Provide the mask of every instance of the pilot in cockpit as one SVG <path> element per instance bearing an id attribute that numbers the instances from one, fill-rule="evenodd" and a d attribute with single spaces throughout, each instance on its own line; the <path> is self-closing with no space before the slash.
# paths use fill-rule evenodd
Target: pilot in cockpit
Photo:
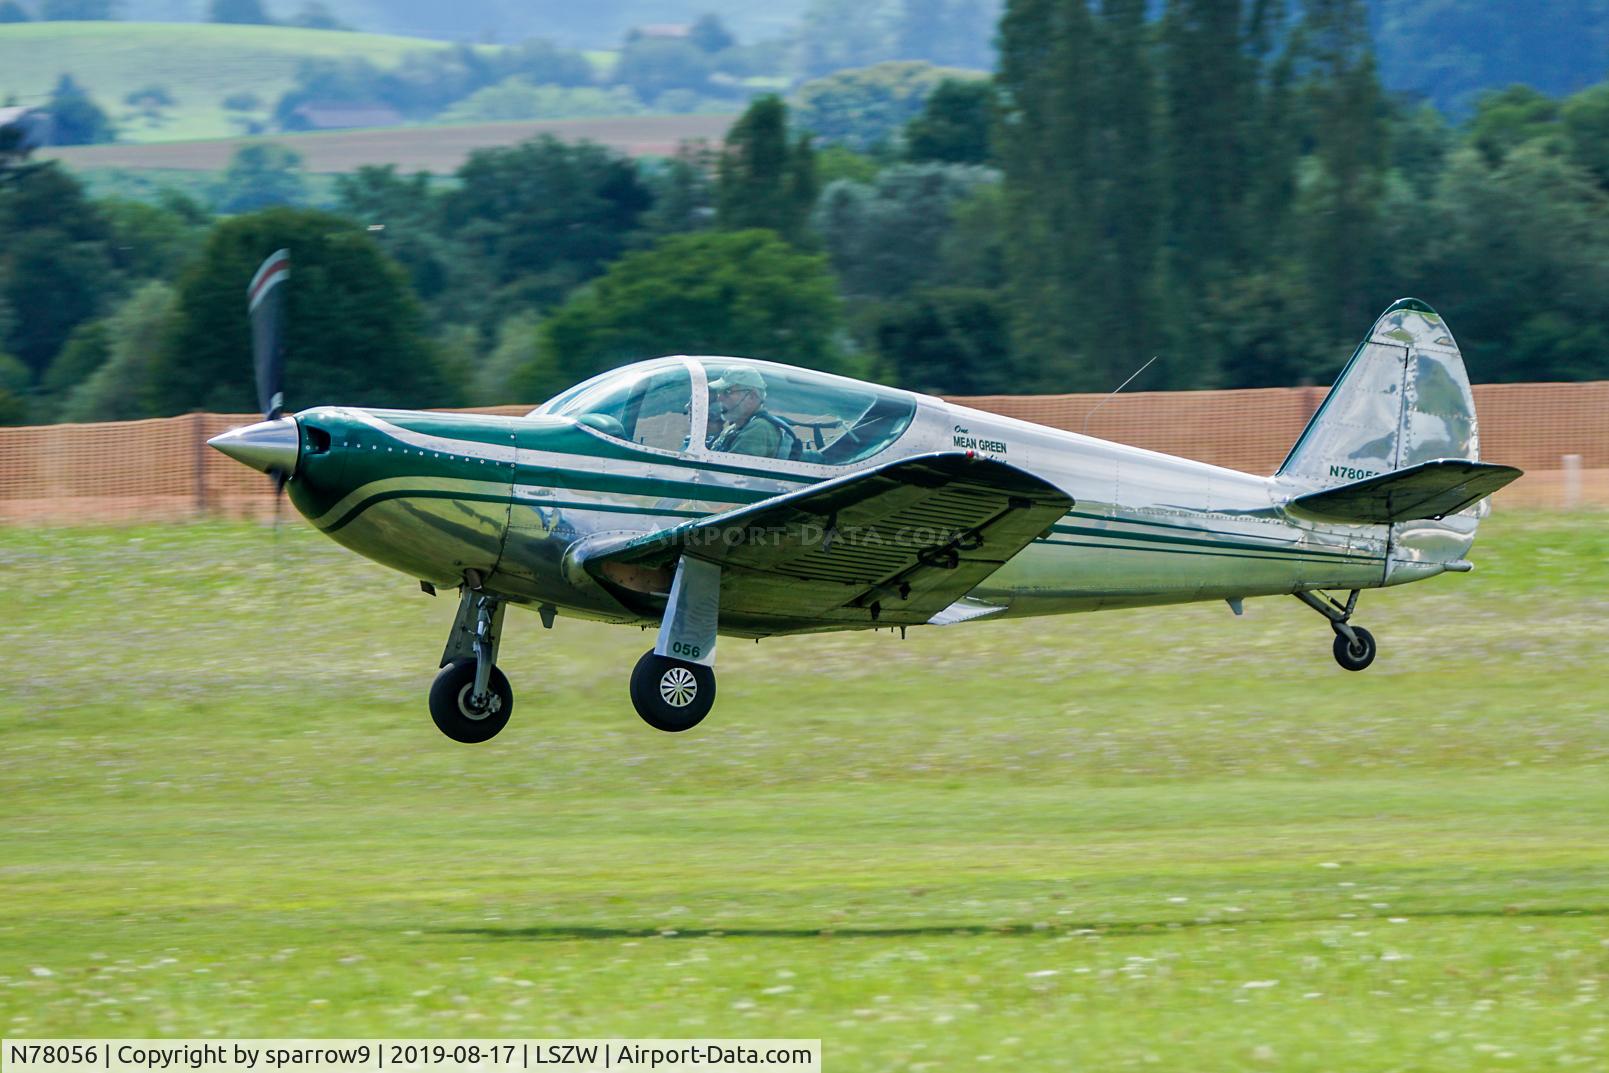
<path id="1" fill-rule="evenodd" d="M 711 450 L 774 458 L 797 457 L 798 437 L 787 424 L 764 409 L 766 387 L 764 379 L 757 370 L 740 366 L 728 370 L 709 386 L 718 401 L 725 428 L 711 445 Z"/>

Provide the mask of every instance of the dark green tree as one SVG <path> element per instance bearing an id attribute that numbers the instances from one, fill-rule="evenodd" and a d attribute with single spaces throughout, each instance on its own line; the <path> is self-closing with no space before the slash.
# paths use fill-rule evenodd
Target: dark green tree
<path id="1" fill-rule="evenodd" d="M 302 174 L 303 159 L 299 153 L 276 143 L 261 142 L 244 145 L 235 151 L 221 179 L 215 198 L 216 208 L 222 213 L 249 212 L 275 205 L 294 205 L 303 202 L 308 195 Z"/>
<path id="2" fill-rule="evenodd" d="M 768 95 L 757 98 L 728 132 L 718 166 L 717 224 L 728 231 L 767 227 L 795 243 L 804 240 L 808 216 L 817 194 L 813 149 L 808 135 L 789 142 L 787 108 L 778 96 Z"/>
<path id="3" fill-rule="evenodd" d="M 28 11 L 14 0 L 0 0 L 0 24 L 9 23 L 15 23 L 32 21 Z"/>
<path id="4" fill-rule="evenodd" d="M 1561 118 L 1568 138 L 1570 159 L 1596 177 L 1602 187 L 1609 191 L 1609 82 L 1604 82 L 1577 93 L 1565 101 L 1561 110 Z"/>
<path id="5" fill-rule="evenodd" d="M 336 31 L 351 31 L 353 27 L 340 20 L 328 6 L 318 0 L 309 0 L 287 21 L 288 25 L 309 29 Z"/>
<path id="6" fill-rule="evenodd" d="M 1389 169 L 1421 199 L 1428 199 L 1436 188 L 1448 156 L 1455 144 L 1455 134 L 1445 117 L 1428 103 L 1406 101 L 1399 98 L 1393 102 L 1390 110 Z"/>
<path id="7" fill-rule="evenodd" d="M 1003 184 L 997 182 L 975 187 L 967 197 L 951 205 L 949 228 L 940 249 L 940 266 L 937 277 L 955 286 L 1003 291 L 1008 277 L 1005 243 L 1007 230 L 1004 223 L 1005 203 Z"/>
<path id="8" fill-rule="evenodd" d="M 1563 132 L 1559 124 L 1560 102 L 1528 86 L 1516 85 L 1482 94 L 1477 100 L 1474 114 L 1469 123 L 1470 140 L 1492 166 L 1499 165 L 1510 151 L 1527 142 L 1542 139 L 1557 145 L 1562 142 Z"/>
<path id="9" fill-rule="evenodd" d="M 1537 143 L 1514 148 L 1494 170 L 1477 148 L 1455 152 L 1435 200 L 1420 210 L 1431 217 L 1436 242 L 1425 247 L 1421 276 L 1407 285 L 1436 296 L 1434 305 L 1454 329 L 1472 373 L 1478 380 L 1526 381 L 1609 379 L 1609 198 L 1594 176 Z"/>
<path id="10" fill-rule="evenodd" d="M 111 141 L 116 137 L 116 129 L 105 113 L 70 75 L 64 74 L 59 78 L 46 107 L 51 116 L 52 139 L 58 145 L 80 145 Z"/>
<path id="11" fill-rule="evenodd" d="M 1298 141 L 1289 43 L 1284 22 L 1284 3 L 1247 0 L 1169 0 L 1160 27 L 1158 70 L 1161 103 L 1156 172 L 1165 240 L 1160 257 L 1161 293 L 1158 319 L 1167 327 L 1161 379 L 1177 387 L 1218 384 L 1232 355 L 1215 345 L 1213 328 L 1235 283 L 1278 247 L 1288 243 Z"/>
<path id="12" fill-rule="evenodd" d="M 432 187 L 432 176 L 422 171 L 406 177 L 398 174 L 394 165 L 363 165 L 354 172 L 336 177 L 336 207 L 341 214 L 366 226 L 389 256 L 405 268 L 415 294 L 428 303 L 438 298 L 449 287 L 452 257 L 450 243 L 437 227 L 439 216 L 438 198 Z"/>
<path id="13" fill-rule="evenodd" d="M 1259 71 L 1241 0 L 1169 0 L 1161 26 L 1161 40 L 1167 225 L 1170 255 L 1168 284 L 1173 293 L 1177 323 L 1198 323 L 1215 282 L 1243 264 L 1250 241 L 1250 187 L 1255 177 L 1252 164 Z"/>
<path id="14" fill-rule="evenodd" d="M 1096 30 L 1095 101 L 1090 144 L 1090 241 L 1082 285 L 1088 297 L 1090 316 L 1083 348 L 1097 387 L 1115 386 L 1156 352 L 1160 336 L 1155 322 L 1134 312 L 1157 307 L 1156 276 L 1160 246 L 1158 173 L 1153 126 L 1155 93 L 1145 15 L 1145 0 L 1102 0 Z"/>
<path id="15" fill-rule="evenodd" d="M 930 95 L 945 81 L 965 74 L 953 68 L 941 68 L 922 61 L 891 61 L 864 68 L 844 70 L 805 83 L 794 93 L 793 123 L 829 144 L 840 144 L 859 151 L 875 150 L 890 146 L 909 122 L 920 115 Z"/>
<path id="16" fill-rule="evenodd" d="M 130 420 L 154 416 L 156 412 L 146 389 L 153 359 L 174 327 L 175 295 L 170 284 L 151 280 L 134 292 L 105 321 L 109 355 L 93 372 L 70 388 L 58 414 L 61 421 L 90 422 Z"/>
<path id="17" fill-rule="evenodd" d="M 123 198 L 105 198 L 96 204 L 109 229 L 110 252 L 117 268 L 126 278 L 173 280 L 202 246 L 210 220 L 198 217 L 198 207 L 179 196 L 164 204 Z"/>
<path id="18" fill-rule="evenodd" d="M 441 203 L 442 223 L 465 264 L 464 280 L 480 280 L 492 289 L 513 288 L 514 308 L 497 311 L 496 321 L 524 304 L 548 305 L 556 303 L 574 286 L 594 276 L 626 249 L 653 199 L 632 161 L 613 151 L 591 143 L 566 144 L 548 135 L 513 146 L 475 151 L 456 173 L 458 185 L 444 194 Z"/>
<path id="19" fill-rule="evenodd" d="M 274 207 L 223 221 L 214 229 L 200 257 L 178 280 L 176 323 L 159 352 L 152 358 L 146 390 L 150 407 L 161 414 L 201 409 L 246 413 L 256 408 L 245 288 L 262 260 L 275 249 L 289 249 L 293 267 L 286 295 L 286 403 L 291 410 L 321 403 L 415 407 L 454 404 L 457 394 L 443 379 L 432 348 L 424 337 L 422 315 L 403 274 L 359 225 L 325 212 Z"/>
<path id="20" fill-rule="evenodd" d="M 908 160 L 963 164 L 986 164 L 992 161 L 990 140 L 995 102 L 995 90 L 992 82 L 985 79 L 944 79 L 928 98 L 921 113 L 905 127 L 905 153 Z"/>
<path id="21" fill-rule="evenodd" d="M 652 102 L 664 93 L 679 90 L 702 94 L 709 91 L 712 65 L 708 54 L 695 45 L 684 40 L 643 37 L 628 44 L 619 57 L 612 76 L 614 83 L 630 87 L 643 101 Z"/>
<path id="22" fill-rule="evenodd" d="M 542 325 L 537 356 L 512 380 L 520 398 L 543 398 L 579 379 L 625 363 L 661 353 L 732 354 L 760 357 L 813 368 L 838 370 L 843 360 L 835 342 L 840 316 L 833 278 L 823 256 L 801 253 L 767 230 L 672 235 L 647 249 L 626 255 L 595 283 L 572 298 Z"/>
<path id="23" fill-rule="evenodd" d="M 1362 0 L 1308 0 L 1301 28 L 1300 54 L 1307 72 L 1301 88 L 1308 117 L 1316 175 L 1303 193 L 1307 256 L 1319 325 L 1341 341 L 1355 335 L 1392 296 L 1389 284 L 1381 288 L 1376 269 L 1376 255 L 1379 248 L 1378 213 L 1388 159 L 1388 135 L 1384 102 L 1376 71 Z"/>
<path id="24" fill-rule="evenodd" d="M 209 0 L 207 12 L 207 20 L 214 23 L 235 24 L 253 24 L 264 25 L 273 23 L 260 0 Z"/>
<path id="25" fill-rule="evenodd" d="M 718 15 L 711 13 L 706 13 L 698 18 L 690 29 L 688 40 L 703 52 L 711 54 L 720 53 L 736 45 L 737 40 L 726 27 Z"/>
<path id="26" fill-rule="evenodd" d="M 891 379 L 900 386 L 935 394 L 979 395 L 1019 391 L 1010 360 L 1009 319 L 1000 293 L 988 289 L 944 287 L 919 290 L 878 310 L 873 331 L 874 346 Z"/>
<path id="27" fill-rule="evenodd" d="M 9 181 L 0 182 L 0 262 L 0 307 L 19 314 L 0 319 L 9 325 L 0 347 L 24 361 L 36 374 L 47 366 L 73 329 L 100 312 L 103 299 L 117 287 L 109 247 L 110 232 L 103 216 L 87 198 L 81 185 L 57 164 L 14 169 Z"/>
<path id="28" fill-rule="evenodd" d="M 658 237 L 681 232 L 706 229 L 713 226 L 715 218 L 715 189 L 714 176 L 717 154 L 705 141 L 683 142 L 673 156 L 648 173 L 647 179 L 655 197 L 653 207 L 643 218 L 645 232 Z"/>
<path id="29" fill-rule="evenodd" d="M 96 372 L 110 358 L 112 341 L 108 324 L 104 318 L 84 322 L 74 329 L 42 377 L 40 385 L 47 409 L 53 409 L 68 392 Z"/>
<path id="30" fill-rule="evenodd" d="M 1083 0 L 1011 0 L 1000 27 L 1001 62 L 997 78 L 1002 94 L 998 154 L 1004 170 L 1004 220 L 1013 357 L 1018 367 L 1019 390 L 1066 391 L 1099 386 L 1102 379 L 1084 366 L 1085 328 L 1091 317 L 1084 277 L 1095 226 L 1087 211 L 1093 202 L 1092 148 L 1096 65 L 1093 17 Z"/>
<path id="31" fill-rule="evenodd" d="M 939 281 L 946 268 L 940 253 L 951 230 L 953 209 L 981 188 L 996 183 L 999 174 L 978 166 L 931 164 L 900 164 L 883 170 L 872 185 L 842 180 L 825 189 L 813 217 L 815 229 L 821 236 L 848 297 L 885 299 L 897 297 L 929 281 Z"/>
<path id="32" fill-rule="evenodd" d="M 30 423 L 30 408 L 26 398 L 5 387 L 0 387 L 0 426 L 22 426 Z"/>

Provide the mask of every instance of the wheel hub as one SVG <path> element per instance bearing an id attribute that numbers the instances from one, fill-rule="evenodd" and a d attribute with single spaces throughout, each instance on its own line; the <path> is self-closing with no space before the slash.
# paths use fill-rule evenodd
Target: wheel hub
<path id="1" fill-rule="evenodd" d="M 489 690 L 484 698 L 477 704 L 473 692 L 473 682 L 469 682 L 461 689 L 458 696 L 458 706 L 461 713 L 470 720 L 480 721 L 498 713 L 502 707 L 501 697 L 494 691 Z"/>
<path id="2" fill-rule="evenodd" d="M 691 671 L 684 667 L 672 667 L 661 676 L 659 690 L 662 699 L 670 706 L 676 708 L 686 707 L 696 699 L 698 692 L 697 680 Z"/>

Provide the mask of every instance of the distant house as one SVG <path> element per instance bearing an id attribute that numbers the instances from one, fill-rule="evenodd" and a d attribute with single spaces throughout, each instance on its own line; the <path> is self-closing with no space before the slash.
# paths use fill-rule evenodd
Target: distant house
<path id="1" fill-rule="evenodd" d="M 377 103 L 309 102 L 295 108 L 284 123 L 286 130 L 328 130 L 393 126 L 402 123 L 404 118 L 400 112 L 389 105 Z"/>
<path id="2" fill-rule="evenodd" d="M 0 107 L 0 165 L 24 158 L 36 148 L 51 144 L 53 131 L 53 125 L 50 113 L 43 109 L 26 106 Z"/>

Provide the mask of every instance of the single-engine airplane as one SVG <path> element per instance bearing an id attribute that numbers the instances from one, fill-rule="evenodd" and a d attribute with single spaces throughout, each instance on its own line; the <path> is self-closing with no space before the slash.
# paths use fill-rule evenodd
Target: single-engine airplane
<path id="1" fill-rule="evenodd" d="M 513 690 L 496 663 L 506 606 L 533 608 L 549 628 L 558 614 L 659 629 L 629 679 L 638 715 L 660 731 L 688 731 L 712 709 L 717 639 L 933 625 L 1223 599 L 1237 615 L 1246 597 L 1292 594 L 1327 619 L 1340 667 L 1361 671 L 1376 658 L 1376 639 L 1352 620 L 1360 591 L 1464 571 L 1486 497 L 1521 474 L 1516 468 L 1479 462 L 1476 411 L 1461 355 L 1442 318 L 1417 299 L 1398 300 L 1376 321 L 1276 474 L 1264 477 L 1063 431 L 853 379 L 741 357 L 667 356 L 628 365 L 586 380 L 519 418 L 322 405 L 282 415 L 282 301 L 290 264 L 284 250 L 266 260 L 248 289 L 262 421 L 212 438 L 212 447 L 273 477 L 316 528 L 346 547 L 419 580 L 425 591 L 457 586 L 460 604 L 428 700 L 435 724 L 456 742 L 486 742 L 509 722 Z"/>

